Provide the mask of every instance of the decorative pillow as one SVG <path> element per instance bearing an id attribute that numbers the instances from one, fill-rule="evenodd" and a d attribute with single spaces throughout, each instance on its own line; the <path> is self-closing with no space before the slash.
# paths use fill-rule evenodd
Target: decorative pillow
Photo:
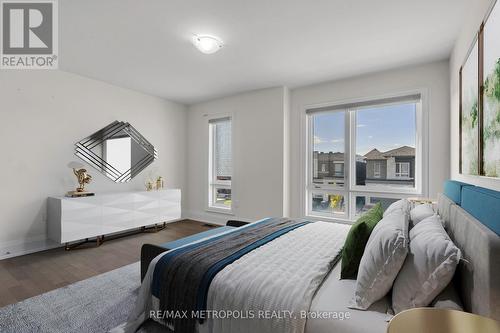
<path id="1" fill-rule="evenodd" d="M 375 206 L 358 218 L 357 222 L 350 229 L 345 242 L 342 253 L 341 270 L 341 279 L 355 279 L 358 271 L 359 264 L 369 237 L 376 224 L 382 219 L 383 211 L 380 203 L 377 203 Z"/>
<path id="2" fill-rule="evenodd" d="M 392 295 L 393 307 L 395 314 L 411 308 L 428 306 L 432 301 L 451 281 L 461 257 L 461 252 L 453 243 L 447 234 L 438 215 L 434 215 L 423 220 L 410 230 L 410 247 L 408 256 L 394 283 Z"/>
<path id="3" fill-rule="evenodd" d="M 355 289 L 355 293 L 354 298 L 350 307 L 358 309 L 365 310 L 372 304 L 385 296 L 391 288 L 394 280 L 405 260 L 408 250 L 408 228 L 409 216 L 401 211 L 395 211 L 382 219 L 376 226 L 370 236 L 360 263 Z"/>
<path id="4" fill-rule="evenodd" d="M 410 212 L 410 219 L 412 226 L 412 227 L 423 220 L 435 214 L 434 210 L 433 209 L 431 204 L 425 203 L 426 204 L 421 204 L 414 207 Z"/>
<path id="5" fill-rule="evenodd" d="M 397 211 L 398 212 L 408 213 L 410 205 L 407 199 L 402 199 L 393 203 L 387 208 L 383 214 L 384 217 Z"/>

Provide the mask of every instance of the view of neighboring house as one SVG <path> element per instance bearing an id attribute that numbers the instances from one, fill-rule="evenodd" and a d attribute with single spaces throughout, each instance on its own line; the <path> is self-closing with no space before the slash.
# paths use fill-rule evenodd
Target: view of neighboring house
<path id="1" fill-rule="evenodd" d="M 403 146 L 398 148 L 384 152 L 374 149 L 364 155 L 366 163 L 366 184 L 385 184 L 414 185 L 415 177 L 415 148 L 407 146 Z"/>
<path id="2" fill-rule="evenodd" d="M 359 155 L 356 156 L 356 185 L 377 186 L 384 185 L 411 186 L 415 186 L 415 148 L 407 146 L 403 146 L 386 152 L 382 152 L 375 148 L 363 156 Z M 344 153 L 338 152 L 323 152 L 313 151 L 313 184 L 332 185 L 343 187 L 345 180 L 344 169 L 345 160 Z M 317 192 L 312 194 L 312 207 L 313 211 L 330 211 L 343 212 L 345 208 L 344 205 L 344 197 L 341 195 L 322 192 Z M 356 208 L 359 213 L 367 210 L 372 207 L 374 203 L 381 202 L 384 208 L 386 208 L 397 199 L 390 198 L 384 198 L 365 196 L 361 196 L 356 199 Z M 332 207 L 332 199 L 336 202 L 335 207 Z"/>
<path id="3" fill-rule="evenodd" d="M 375 148 L 363 156 L 358 155 L 356 161 L 356 185 L 383 184 L 414 185 L 415 175 L 415 148 L 407 146 L 403 146 L 398 148 L 384 152 L 382 152 Z M 338 152 L 319 152 L 315 151 L 313 154 L 313 173 L 314 183 L 343 186 L 344 182 L 344 153 Z"/>
<path id="4" fill-rule="evenodd" d="M 315 181 L 322 180 L 330 184 L 335 184 L 341 186 L 344 184 L 344 153 L 336 152 L 322 153 L 324 152 L 319 153 L 315 151 L 313 159 L 313 177 Z"/>
<path id="5" fill-rule="evenodd" d="M 340 186 L 344 186 L 344 153 L 338 152 L 327 152 L 329 153 L 313 151 L 313 175 L 314 183 L 321 184 L 328 184 Z M 356 177 L 358 185 L 364 185 L 364 180 L 366 176 L 364 157 L 360 155 L 357 155 L 356 162 Z"/>

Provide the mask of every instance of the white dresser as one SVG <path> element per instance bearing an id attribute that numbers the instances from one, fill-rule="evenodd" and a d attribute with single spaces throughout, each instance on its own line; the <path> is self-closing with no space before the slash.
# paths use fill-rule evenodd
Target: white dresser
<path id="1" fill-rule="evenodd" d="M 181 216 L 181 191 L 177 189 L 164 189 L 166 190 L 148 192 L 144 191 L 100 194 L 90 197 L 73 198 L 61 197 L 52 197 L 48 199 L 48 234 L 50 239 L 60 243 L 67 243 L 94 237 L 99 237 L 97 243 L 99 244 L 101 236 L 146 226 L 179 220 Z"/>

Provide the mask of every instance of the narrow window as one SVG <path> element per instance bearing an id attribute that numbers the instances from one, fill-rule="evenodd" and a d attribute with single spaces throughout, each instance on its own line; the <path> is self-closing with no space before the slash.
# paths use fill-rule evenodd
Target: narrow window
<path id="1" fill-rule="evenodd" d="M 231 209 L 232 197 L 231 185 L 232 177 L 232 135 L 231 118 L 228 117 L 209 120 L 209 187 L 208 200 L 210 208 L 229 210 Z"/>
<path id="2" fill-rule="evenodd" d="M 375 178 L 380 178 L 381 176 L 381 162 L 374 162 L 374 170 L 373 174 Z"/>

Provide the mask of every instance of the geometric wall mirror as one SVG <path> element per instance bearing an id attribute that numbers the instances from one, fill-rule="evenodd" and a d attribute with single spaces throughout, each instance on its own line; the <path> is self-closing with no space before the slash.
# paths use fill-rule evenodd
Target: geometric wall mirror
<path id="1" fill-rule="evenodd" d="M 157 159 L 157 152 L 153 145 L 149 142 L 132 126 L 128 123 L 116 121 L 75 144 L 75 155 L 97 169 L 108 178 L 118 183 L 128 182 L 136 176 L 143 170 Z"/>

